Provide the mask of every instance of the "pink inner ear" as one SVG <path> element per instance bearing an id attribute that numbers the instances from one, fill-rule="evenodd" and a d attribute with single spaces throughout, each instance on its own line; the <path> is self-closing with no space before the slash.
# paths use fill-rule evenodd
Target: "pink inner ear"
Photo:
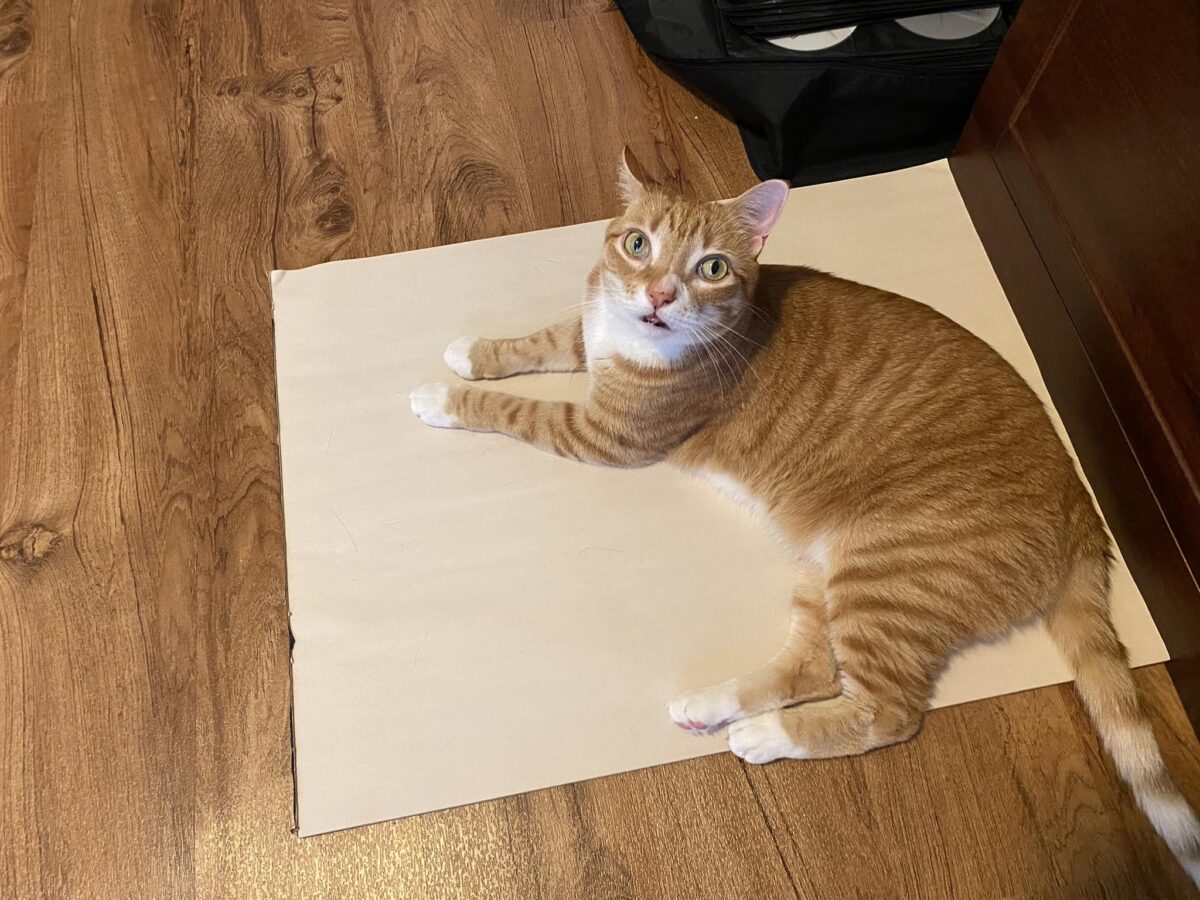
<path id="1" fill-rule="evenodd" d="M 767 237 L 778 221 L 787 198 L 789 189 L 787 183 L 780 180 L 770 180 L 753 187 L 731 202 L 730 206 L 741 221 L 744 222 L 752 238 L 752 250 L 756 255 L 761 251 Z"/>

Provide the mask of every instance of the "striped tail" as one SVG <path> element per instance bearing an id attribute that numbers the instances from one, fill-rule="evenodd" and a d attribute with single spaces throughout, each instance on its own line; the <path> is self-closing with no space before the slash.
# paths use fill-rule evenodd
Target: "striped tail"
<path id="1" fill-rule="evenodd" d="M 1194 881 L 1200 886 L 1200 822 L 1170 777 L 1151 726 L 1139 703 L 1126 652 L 1109 619 L 1109 572 L 1106 558 L 1079 561 L 1059 602 L 1046 616 L 1048 631 L 1074 670 L 1077 690 L 1105 746 L 1150 822 Z"/>

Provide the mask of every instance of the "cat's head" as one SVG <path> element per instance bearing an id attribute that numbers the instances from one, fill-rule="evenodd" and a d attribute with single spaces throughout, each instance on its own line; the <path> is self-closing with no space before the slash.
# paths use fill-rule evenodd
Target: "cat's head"
<path id="1" fill-rule="evenodd" d="M 758 257 L 769 233 L 777 222 L 787 196 L 788 184 L 777 180 L 760 183 L 733 200 L 710 203 L 690 201 L 650 182 L 627 149 L 620 165 L 619 184 L 627 208 L 608 226 L 602 257 L 597 269 L 599 278 L 596 315 L 602 319 L 606 337 L 615 351 L 642 364 L 662 366 L 686 357 L 693 348 L 717 341 L 745 322 L 758 278 Z"/>

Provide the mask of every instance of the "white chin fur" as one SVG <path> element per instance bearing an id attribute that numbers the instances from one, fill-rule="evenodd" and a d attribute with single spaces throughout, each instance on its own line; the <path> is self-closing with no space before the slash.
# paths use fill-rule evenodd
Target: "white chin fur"
<path id="1" fill-rule="evenodd" d="M 601 297 L 585 318 L 584 326 L 585 344 L 589 360 L 600 360 L 613 355 L 619 355 L 639 365 L 654 368 L 667 368 L 684 356 L 692 345 L 691 337 L 680 330 L 663 329 L 644 323 L 627 304 Z"/>

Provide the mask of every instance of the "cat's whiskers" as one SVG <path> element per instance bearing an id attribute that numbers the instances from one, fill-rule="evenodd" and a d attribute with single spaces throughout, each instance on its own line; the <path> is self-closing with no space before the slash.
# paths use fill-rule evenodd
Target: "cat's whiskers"
<path id="1" fill-rule="evenodd" d="M 721 375 L 720 367 L 712 353 L 709 347 L 706 343 L 699 343 L 698 346 L 705 351 L 713 365 L 713 370 L 718 378 L 718 388 L 723 404 L 725 401 L 724 381 Z"/>
<path id="2" fill-rule="evenodd" d="M 695 345 L 703 349 L 713 363 L 714 370 L 720 382 L 722 401 L 724 401 L 724 380 L 721 374 L 722 370 L 721 363 L 723 363 L 732 380 L 736 383 L 737 379 L 737 374 L 730 360 L 716 344 L 703 339 L 695 342 Z M 703 337 L 697 329 L 688 329 L 691 335 Z"/>
<path id="3" fill-rule="evenodd" d="M 711 322 L 710 325 L 723 329 L 725 333 L 734 333 L 747 343 L 760 349 L 765 349 L 765 345 L 752 339 L 736 328 L 720 322 Z"/>
<path id="4" fill-rule="evenodd" d="M 751 362 L 741 351 L 735 344 L 723 335 L 712 330 L 712 324 L 709 324 L 704 326 L 708 335 L 722 344 L 726 346 L 733 352 L 737 354 L 749 369 L 751 366 Z"/>
<path id="5" fill-rule="evenodd" d="M 728 366 L 728 361 L 722 354 L 719 358 L 714 352 L 716 346 L 704 340 L 694 340 L 702 335 L 693 327 L 688 327 L 689 323 L 679 323 L 676 327 L 693 339 L 692 345 L 703 351 L 711 365 L 705 365 L 706 369 L 711 367 L 718 380 L 718 387 L 723 403 L 725 398 L 725 388 L 721 362 Z M 735 375 L 731 369 L 730 374 Z"/>
<path id="6" fill-rule="evenodd" d="M 775 319 L 765 311 L 752 304 L 747 307 L 748 314 L 752 316 L 758 316 L 762 322 L 769 327 L 773 327 L 775 323 Z"/>
<path id="7" fill-rule="evenodd" d="M 597 303 L 596 298 L 585 298 L 583 301 L 567 305 L 551 313 L 547 319 L 543 320 L 543 324 L 539 330 L 558 324 L 564 319 L 573 318 L 579 318 L 591 307 Z"/>
<path id="8" fill-rule="evenodd" d="M 727 370 L 731 378 L 736 381 L 739 374 L 736 359 L 730 356 L 726 350 L 720 343 L 711 342 L 707 345 L 720 354 L 721 358 L 725 361 Z"/>
<path id="9" fill-rule="evenodd" d="M 718 349 L 726 347 L 740 358 L 744 364 L 744 370 L 749 372 L 759 379 L 759 377 L 750 360 L 730 341 L 718 333 L 712 330 L 711 325 L 721 323 L 709 323 L 697 322 L 695 333 L 700 334 L 705 338 L 713 342 L 712 346 Z M 731 373 L 734 366 L 731 365 Z"/>

